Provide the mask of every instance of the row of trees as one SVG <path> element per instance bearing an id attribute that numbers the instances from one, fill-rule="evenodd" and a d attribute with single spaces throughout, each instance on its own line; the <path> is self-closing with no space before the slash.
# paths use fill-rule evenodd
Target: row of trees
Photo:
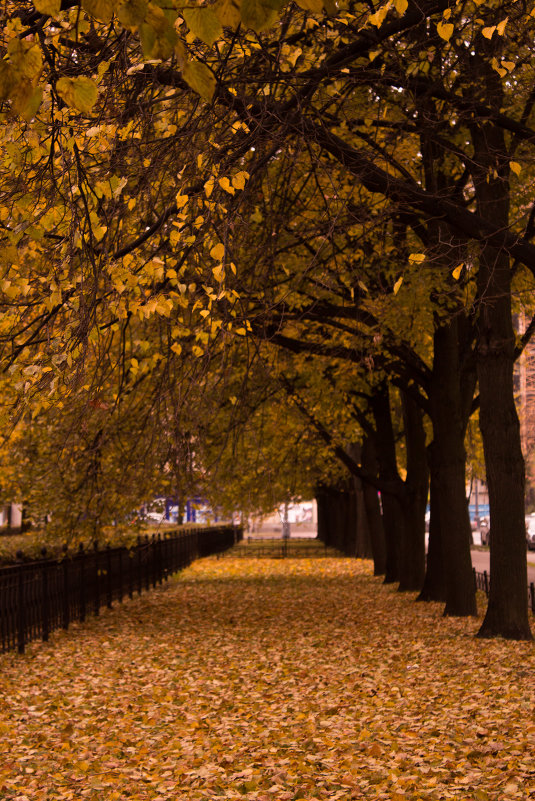
<path id="1" fill-rule="evenodd" d="M 530 315 L 535 259 L 532 195 L 533 15 L 521 2 L 326 2 L 301 0 L 297 3 L 219 0 L 206 6 L 131 0 L 38 0 L 4 5 L 0 96 L 3 102 L 0 150 L 1 301 L 0 356 L 4 372 L 5 485 L 19 487 L 34 509 L 49 507 L 52 486 L 59 520 L 69 497 L 69 526 L 100 525 L 159 485 L 182 495 L 201 485 L 220 505 L 268 505 L 305 490 L 317 493 L 321 517 L 347 546 L 373 555 L 377 572 L 428 599 L 444 601 L 446 614 L 469 615 L 476 613 L 465 488 L 466 443 L 482 440 L 491 509 L 491 593 L 481 635 L 530 639 L 527 604 L 523 461 L 514 395 L 514 365 L 533 332 L 514 333 L 513 313 Z M 429 486 L 431 510 L 429 553 L 425 559 L 424 519 Z"/>

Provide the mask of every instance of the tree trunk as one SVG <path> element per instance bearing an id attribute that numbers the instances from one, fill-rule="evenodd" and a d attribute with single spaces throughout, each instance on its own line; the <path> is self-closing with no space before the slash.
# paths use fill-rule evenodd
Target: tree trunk
<path id="1" fill-rule="evenodd" d="M 367 559 L 371 559 L 373 555 L 370 532 L 364 498 L 363 482 L 358 476 L 352 475 L 352 487 L 355 498 L 355 546 L 354 555 L 358 558 Z M 357 464 L 362 463 L 362 445 L 359 443 L 352 443 L 347 449 L 349 454 Z"/>
<path id="2" fill-rule="evenodd" d="M 355 556 L 356 544 L 356 497 L 352 489 L 352 481 L 350 478 L 343 487 L 323 487 L 317 491 L 316 496 L 318 507 L 318 538 L 328 546 L 336 548 L 348 556 Z"/>
<path id="3" fill-rule="evenodd" d="M 401 499 L 403 495 L 403 485 L 398 473 L 388 388 L 384 385 L 374 393 L 371 404 L 375 422 L 375 443 L 380 479 L 386 483 L 399 485 L 399 494 L 383 492 L 381 496 L 386 547 L 386 560 L 385 583 L 391 583 L 398 582 L 400 577 L 400 554 L 405 535 L 405 522 Z"/>
<path id="4" fill-rule="evenodd" d="M 448 323 L 437 326 L 434 336 L 434 360 L 429 392 L 430 412 L 433 428 L 432 460 L 433 490 L 439 494 L 439 503 L 435 503 L 433 511 L 439 514 L 439 527 L 441 538 L 446 596 L 445 615 L 471 616 L 477 613 L 470 549 L 471 530 L 466 496 L 465 475 L 466 455 L 464 445 L 465 428 L 460 383 L 458 328 L 457 318 L 453 317 Z"/>
<path id="5" fill-rule="evenodd" d="M 368 522 L 374 566 L 374 575 L 386 575 L 386 548 L 385 535 L 379 498 L 376 488 L 364 482 L 363 489 L 363 496 Z M 377 460 L 372 437 L 365 437 L 362 448 L 362 464 L 366 471 L 377 476 Z"/>
<path id="6" fill-rule="evenodd" d="M 400 591 L 421 591 L 425 576 L 425 514 L 429 484 L 429 474 L 425 441 L 425 430 L 423 424 L 423 412 L 406 393 L 402 393 L 402 398 L 407 458 L 407 475 L 405 483 L 405 496 L 403 502 L 405 514 L 405 537 L 400 556 Z"/>
<path id="7" fill-rule="evenodd" d="M 479 302 L 477 364 L 480 398 L 480 422 L 485 458 L 490 510 L 490 591 L 487 612 L 478 635 L 485 637 L 501 636 L 510 639 L 528 640 L 532 638 L 528 613 L 527 572 L 524 509 L 524 463 L 521 449 L 520 428 L 514 400 L 513 376 L 515 340 L 511 311 L 511 272 L 508 254 L 485 242 L 481 250 L 478 273 L 478 288 Z M 496 228 L 506 229 L 509 224 L 509 168 L 506 145 L 502 131 L 489 123 L 473 126 L 474 158 L 478 166 L 474 176 L 479 214 Z M 500 107 L 501 89 L 488 63 L 480 58 L 479 67 L 495 106 Z"/>

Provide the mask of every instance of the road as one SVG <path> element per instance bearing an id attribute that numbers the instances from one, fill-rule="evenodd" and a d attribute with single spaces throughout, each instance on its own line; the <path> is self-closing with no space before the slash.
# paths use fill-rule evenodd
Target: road
<path id="1" fill-rule="evenodd" d="M 482 572 L 486 569 L 489 573 L 489 550 L 471 550 L 472 564 L 478 572 Z M 535 554 L 532 552 L 528 552 L 528 582 L 535 582 Z"/>

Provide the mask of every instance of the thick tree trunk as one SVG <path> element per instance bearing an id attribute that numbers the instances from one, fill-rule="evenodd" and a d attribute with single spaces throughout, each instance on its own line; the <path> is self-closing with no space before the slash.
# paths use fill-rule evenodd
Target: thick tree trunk
<path id="1" fill-rule="evenodd" d="M 316 497 L 318 508 L 318 538 L 328 546 L 336 548 L 348 556 L 355 556 L 357 539 L 356 532 L 356 496 L 353 490 L 351 478 L 344 487 L 322 487 L 317 490 Z"/>
<path id="2" fill-rule="evenodd" d="M 402 397 L 407 459 L 407 473 L 403 505 L 405 512 L 405 538 L 400 556 L 400 591 L 421 591 L 425 575 L 425 514 L 429 484 L 429 474 L 425 441 L 425 431 L 423 423 L 423 412 L 407 394 L 403 393 Z"/>
<path id="3" fill-rule="evenodd" d="M 483 440 L 490 508 L 490 591 L 487 611 L 479 635 L 485 637 L 501 636 L 510 639 L 532 639 L 528 611 L 527 574 L 524 509 L 525 481 L 519 422 L 514 401 L 513 377 L 515 340 L 511 311 L 511 272 L 508 254 L 486 243 L 481 249 L 478 273 L 478 292 L 479 302 L 477 364 L 480 398 L 480 426 Z M 503 131 L 489 122 L 473 127 L 474 159 L 477 165 L 474 175 L 478 212 L 496 228 L 506 230 L 509 224 L 509 165 Z M 501 85 L 489 63 L 490 49 L 488 61 L 480 57 L 477 63 L 488 94 L 495 108 L 500 109 L 502 100 Z"/>
<path id="4" fill-rule="evenodd" d="M 466 498 L 465 475 L 466 455 L 464 445 L 465 427 L 459 377 L 460 371 L 457 317 L 453 317 L 447 324 L 437 326 L 434 337 L 434 360 L 429 393 L 430 411 L 433 427 L 432 459 L 433 489 L 440 497 L 433 510 L 439 517 L 446 596 L 445 614 L 463 616 L 477 614 L 470 548 L 471 529 Z"/>
<path id="5" fill-rule="evenodd" d="M 370 529 L 364 499 L 363 481 L 357 476 L 352 475 L 352 486 L 356 508 L 355 515 L 355 544 L 354 557 L 365 559 L 371 559 L 373 555 L 371 542 Z M 349 454 L 354 460 L 358 464 L 362 463 L 362 445 L 359 443 L 352 443 L 347 449 Z"/>
<path id="6" fill-rule="evenodd" d="M 385 535 L 379 498 L 376 488 L 364 482 L 363 489 L 363 495 L 369 528 L 374 568 L 374 575 L 386 575 L 386 548 Z M 377 461 L 373 441 L 370 437 L 365 437 L 362 448 L 362 464 L 365 470 L 373 475 L 377 475 Z"/>

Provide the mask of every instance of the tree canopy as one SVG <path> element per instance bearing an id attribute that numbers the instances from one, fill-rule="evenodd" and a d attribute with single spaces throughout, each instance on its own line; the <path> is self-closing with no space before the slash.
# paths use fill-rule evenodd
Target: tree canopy
<path id="1" fill-rule="evenodd" d="M 408 2 L 232 0 L 185 4 L 168 0 L 42 0 L 3 4 L 0 73 L 0 237 L 0 362 L 4 389 L 3 428 L 12 437 L 4 461 L 4 488 L 16 488 L 42 512 L 53 471 L 59 510 L 64 498 L 77 495 L 70 527 L 132 505 L 156 484 L 177 494 L 208 486 L 225 506 L 340 485 L 342 474 L 380 490 L 392 553 L 391 578 L 407 589 L 422 587 L 425 569 L 423 526 L 429 463 L 433 525 L 424 589 L 451 614 L 473 614 L 476 607 L 470 560 L 470 526 L 465 498 L 466 431 L 473 412 L 478 412 L 492 505 L 491 596 L 482 634 L 528 638 L 524 519 L 524 470 L 514 392 L 514 365 L 535 326 L 514 332 L 513 313 L 531 316 L 535 255 L 532 192 L 534 16 L 521 2 Z M 365 465 L 359 447 L 372 443 L 377 457 Z M 258 487 L 260 473 L 273 476 L 269 493 Z M 405 520 L 393 538 L 394 520 Z M 49 470 L 54 453 L 60 468 Z"/>

